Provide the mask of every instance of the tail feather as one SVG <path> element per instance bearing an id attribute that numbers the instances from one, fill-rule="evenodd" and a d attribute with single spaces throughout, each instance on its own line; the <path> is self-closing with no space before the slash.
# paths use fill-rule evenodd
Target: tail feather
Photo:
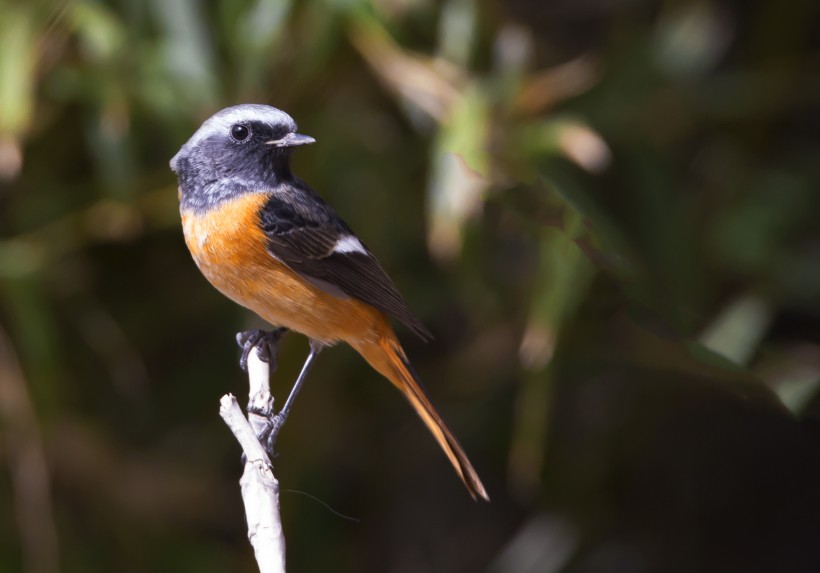
<path id="1" fill-rule="evenodd" d="M 474 499 L 481 498 L 489 502 L 489 497 L 481 481 L 463 449 L 438 412 L 431 402 L 399 343 L 394 336 L 384 336 L 377 343 L 371 342 L 360 343 L 356 348 L 373 368 L 390 380 L 405 396 L 419 415 L 449 459 L 455 470 Z"/>

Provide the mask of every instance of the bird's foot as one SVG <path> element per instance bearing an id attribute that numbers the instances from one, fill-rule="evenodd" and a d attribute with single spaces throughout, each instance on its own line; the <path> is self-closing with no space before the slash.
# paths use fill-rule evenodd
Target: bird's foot
<path id="1" fill-rule="evenodd" d="M 280 430 L 285 420 L 279 415 L 273 415 L 269 414 L 266 416 L 258 412 L 251 412 L 265 418 L 265 424 L 263 428 L 257 435 L 259 441 L 271 459 L 276 458 L 275 444 Z M 242 462 L 244 466 L 246 460 L 243 453 Z"/>
<path id="2" fill-rule="evenodd" d="M 281 327 L 273 330 L 268 331 L 257 329 L 240 332 L 236 334 L 236 340 L 242 351 L 240 359 L 240 366 L 243 371 L 247 372 L 249 354 L 254 347 L 258 348 L 258 356 L 264 361 L 268 363 L 271 372 L 275 371 L 277 366 L 278 350 L 278 345 L 287 328 Z"/>

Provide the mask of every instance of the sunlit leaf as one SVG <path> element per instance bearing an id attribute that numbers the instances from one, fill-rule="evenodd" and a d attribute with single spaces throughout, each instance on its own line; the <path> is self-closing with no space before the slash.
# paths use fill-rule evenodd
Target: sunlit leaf
<path id="1" fill-rule="evenodd" d="M 7 9 L 0 11 L 0 137 L 5 141 L 4 146 L 14 153 L 10 156 L 7 151 L 5 160 L 0 162 L 0 177 L 9 178 L 19 170 L 20 162 L 14 160 L 16 141 L 30 126 L 34 110 L 34 82 L 37 70 L 36 38 L 33 19 L 26 9 Z"/>
<path id="2" fill-rule="evenodd" d="M 432 253 L 437 257 L 444 260 L 451 259 L 459 253 L 461 246 L 463 227 L 468 220 L 480 213 L 484 194 L 489 183 L 490 158 L 488 153 L 489 137 L 489 112 L 486 101 L 478 88 L 466 92 L 451 112 L 442 126 L 433 149 L 433 156 L 428 194 L 428 244 Z"/>

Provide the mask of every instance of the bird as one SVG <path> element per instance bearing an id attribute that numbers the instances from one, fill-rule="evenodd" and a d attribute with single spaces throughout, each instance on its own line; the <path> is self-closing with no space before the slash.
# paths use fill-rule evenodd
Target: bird
<path id="1" fill-rule="evenodd" d="M 199 270 L 218 291 L 279 329 L 270 333 L 276 339 L 285 329 L 306 335 L 310 343 L 310 353 L 281 413 L 285 416 L 312 363 L 322 349 L 343 342 L 355 349 L 371 367 L 392 383 L 405 396 L 439 444 L 473 498 L 490 501 L 486 489 L 461 445 L 435 408 L 402 347 L 391 321 L 399 322 L 425 341 L 432 335 L 416 317 L 374 255 L 324 199 L 291 171 L 290 160 L 295 148 L 314 143 L 315 139 L 297 132 L 297 124 L 290 115 L 275 107 L 259 104 L 241 104 L 223 109 L 206 120 L 170 161 L 170 168 L 177 174 L 183 237 Z M 245 336 L 245 342 L 255 343 L 260 336 Z"/>

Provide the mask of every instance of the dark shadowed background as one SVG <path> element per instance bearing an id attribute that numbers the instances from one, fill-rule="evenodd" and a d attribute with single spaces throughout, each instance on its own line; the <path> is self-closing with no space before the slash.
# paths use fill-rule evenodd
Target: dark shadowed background
<path id="1" fill-rule="evenodd" d="M 232 335 L 260 322 L 216 292 L 198 273 L 183 243 L 170 158 L 206 117 L 227 104 L 265 102 L 287 110 L 317 143 L 296 153 L 293 170 L 332 203 L 380 259 L 436 340 L 426 345 L 398 330 L 422 378 L 485 481 L 493 503 L 473 503 L 412 409 L 348 347 L 324 352 L 280 438 L 276 464 L 291 571 L 540 573 L 820 571 L 820 5 L 816 1 L 468 0 L 344 0 L 199 2 L 195 0 L 1 1 L 0 15 L 0 570 L 32 572 L 255 571 L 239 494 L 240 450 L 216 412 L 221 394 L 247 392 Z M 308 352 L 303 337 L 287 337 L 273 386 L 282 396 Z"/>

